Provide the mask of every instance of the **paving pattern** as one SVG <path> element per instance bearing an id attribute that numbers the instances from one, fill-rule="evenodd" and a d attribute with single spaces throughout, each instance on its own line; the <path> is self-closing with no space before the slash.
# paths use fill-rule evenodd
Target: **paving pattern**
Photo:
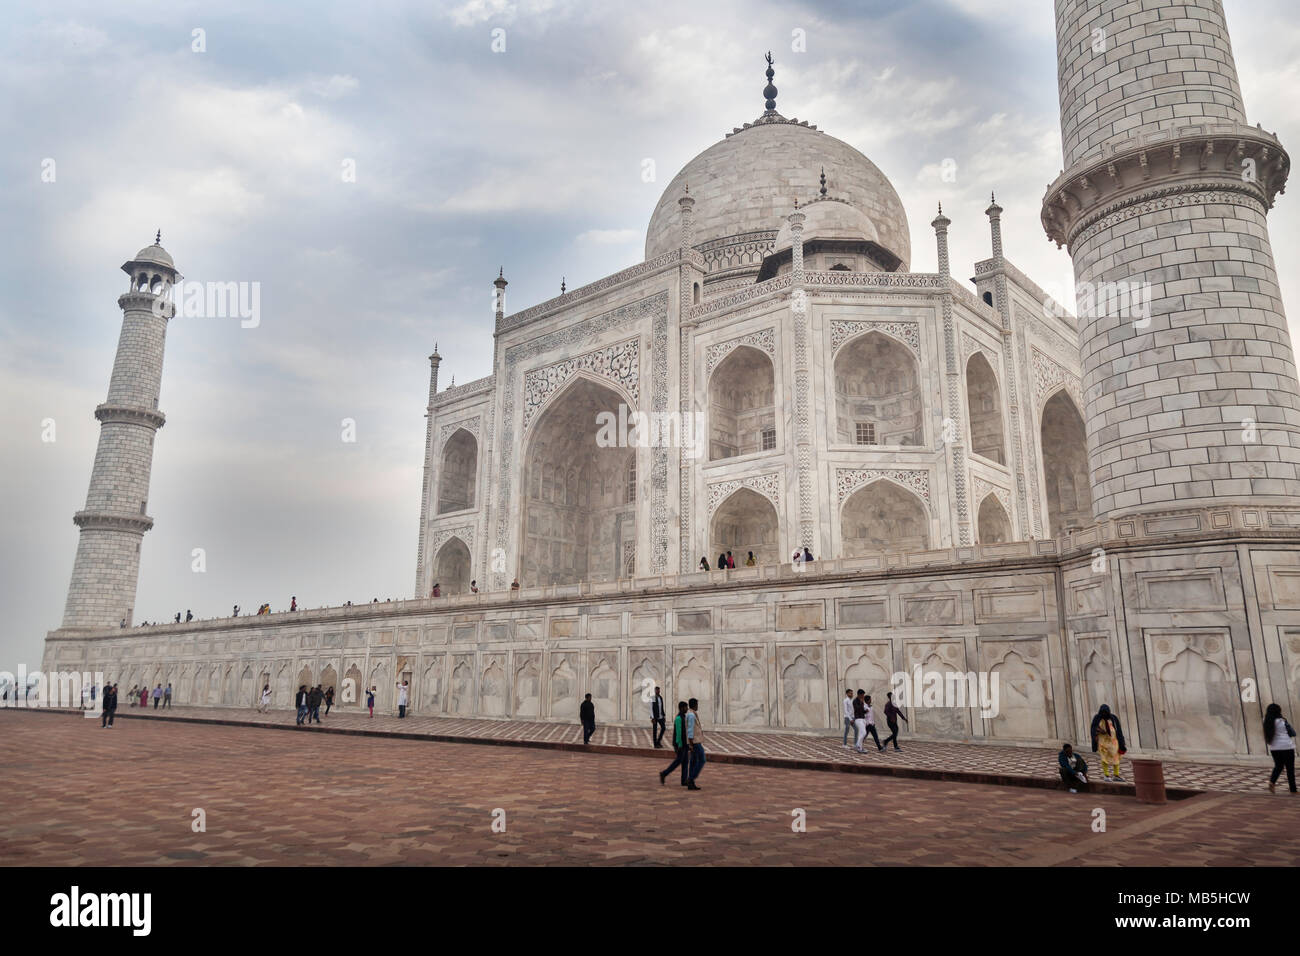
<path id="1" fill-rule="evenodd" d="M 249 726 L 123 719 L 111 731 L 74 716 L 8 712 L 1 715 L 0 756 L 7 784 L 0 792 L 0 860 L 5 865 L 473 865 L 542 864 L 897 865 L 1055 865 L 1249 862 L 1256 865 L 1294 865 L 1294 832 L 1300 821 L 1300 797 L 1209 793 L 1159 808 L 1120 795 L 1070 795 L 1055 791 L 731 765 L 705 765 L 698 793 L 658 782 L 659 763 L 635 756 L 328 734 L 269 732 Z M 1097 808 L 1106 813 L 1107 833 L 1092 832 Z M 796 809 L 806 813 L 806 833 L 792 830 Z M 194 809 L 202 808 L 206 830 L 194 832 Z M 505 832 L 493 832 L 493 820 L 504 819 Z"/>
<path id="2" fill-rule="evenodd" d="M 841 746 L 842 734 L 828 735 L 765 732 L 749 734 L 705 729 L 710 754 L 726 754 L 833 765 L 856 764 L 945 772 L 982 778 L 1013 777 L 1057 780 L 1057 751 L 1048 749 L 911 740 L 904 729 L 901 751 L 876 752 L 868 737 L 866 755 Z M 364 712 L 335 710 L 323 717 L 321 726 L 337 730 L 406 734 L 492 741 L 530 741 L 557 744 L 581 744 L 582 735 L 580 725 L 551 722 L 445 717 L 382 715 L 369 718 Z M 1264 792 L 1272 761 L 1263 757 L 1251 764 L 1223 764 L 1164 760 L 1163 769 L 1167 787 L 1232 792 Z M 146 709 L 146 718 L 217 720 L 286 726 L 295 725 L 294 711 L 272 710 L 262 715 L 254 709 L 177 707 L 169 710 Z M 637 751 L 653 748 L 649 724 L 644 728 L 599 725 L 591 744 Z M 1095 777 L 1100 777 L 1095 754 L 1085 753 Z M 122 707 L 118 714 L 128 718 L 141 713 L 136 708 Z M 1131 768 L 1126 758 L 1122 769 L 1131 786 Z"/>

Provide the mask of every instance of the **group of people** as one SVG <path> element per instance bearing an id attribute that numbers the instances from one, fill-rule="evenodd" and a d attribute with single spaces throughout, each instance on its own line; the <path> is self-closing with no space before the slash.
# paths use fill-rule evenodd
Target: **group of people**
<path id="1" fill-rule="evenodd" d="M 171 682 L 164 688 L 160 683 L 151 691 L 147 684 L 139 685 L 133 685 L 128 694 L 128 698 L 132 707 L 138 706 L 144 708 L 148 706 L 149 700 L 152 696 L 154 709 L 171 707 L 173 694 Z M 94 692 L 92 687 L 91 700 L 94 701 Z M 105 702 L 107 699 L 107 687 L 105 693 Z M 112 687 L 116 690 L 116 683 Z"/>
<path id="2" fill-rule="evenodd" d="M 321 722 L 320 707 L 324 702 L 327 717 L 335 697 L 335 690 L 333 686 L 325 690 L 319 684 L 310 688 L 306 685 L 300 685 L 295 700 L 297 711 L 297 725 L 301 725 Z M 269 685 L 264 685 L 262 692 L 262 707 L 269 707 L 270 699 Z"/>
<path id="3" fill-rule="evenodd" d="M 720 570 L 735 569 L 736 565 L 733 553 L 729 550 L 718 554 L 716 569 Z M 748 556 L 744 563 L 745 567 L 753 567 L 757 565 L 757 560 L 753 552 L 749 551 Z M 699 569 L 705 571 L 712 570 L 706 555 L 700 559 Z"/>
<path id="4" fill-rule="evenodd" d="M 842 742 L 845 748 L 854 747 L 859 754 L 865 752 L 863 745 L 867 736 L 871 736 L 880 752 L 892 743 L 894 750 L 899 752 L 898 738 L 900 730 L 898 721 L 907 722 L 906 714 L 894 703 L 892 692 L 887 693 L 887 700 L 883 709 L 888 727 L 892 733 L 881 743 L 875 724 L 875 709 L 872 704 L 872 697 L 859 688 L 855 694 L 851 688 L 846 690 L 842 708 L 844 727 Z M 852 733 L 855 738 L 854 744 L 850 746 L 849 739 Z"/>

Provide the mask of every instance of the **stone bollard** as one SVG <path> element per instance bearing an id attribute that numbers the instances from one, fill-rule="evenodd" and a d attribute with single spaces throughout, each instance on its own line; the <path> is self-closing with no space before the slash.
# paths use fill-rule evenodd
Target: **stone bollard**
<path id="1" fill-rule="evenodd" d="M 1158 760 L 1150 759 L 1133 759 L 1132 763 L 1134 784 L 1137 798 L 1140 802 L 1157 805 L 1162 805 L 1167 802 L 1162 763 Z"/>

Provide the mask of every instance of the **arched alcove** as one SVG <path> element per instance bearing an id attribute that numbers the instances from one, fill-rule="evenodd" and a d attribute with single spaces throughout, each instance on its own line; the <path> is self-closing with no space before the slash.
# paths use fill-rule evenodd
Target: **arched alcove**
<path id="1" fill-rule="evenodd" d="M 738 568 L 744 567 L 749 551 L 753 551 L 759 565 L 781 564 L 779 528 L 779 519 L 775 508 L 766 497 L 748 488 L 740 488 L 717 508 L 710 523 L 710 542 L 708 554 L 712 556 L 727 551 L 732 552 Z"/>
<path id="2" fill-rule="evenodd" d="M 993 544 L 1006 542 L 1012 539 L 1011 525 L 1008 515 L 996 495 L 989 493 L 980 504 L 977 517 L 977 541 L 982 544 Z"/>
<path id="3" fill-rule="evenodd" d="M 841 540 L 843 557 L 853 557 L 888 551 L 921 551 L 929 548 L 929 517 L 925 506 L 917 496 L 890 481 L 881 479 L 856 490 L 845 502 L 841 510 Z"/>
<path id="4" fill-rule="evenodd" d="M 709 385 L 710 460 L 721 460 L 775 448 L 775 376 L 772 360 L 761 350 L 748 346 L 740 346 L 733 350 L 714 370 Z"/>
<path id="5" fill-rule="evenodd" d="M 1057 537 L 1071 528 L 1088 527 L 1094 523 L 1093 507 L 1089 477 L 1087 443 L 1083 420 L 1067 392 L 1059 391 L 1047 401 L 1042 411 L 1040 432 L 1050 534 Z"/>
<path id="6" fill-rule="evenodd" d="M 440 470 L 438 503 L 437 514 L 468 509 L 475 506 L 478 449 L 475 437 L 466 429 L 458 429 L 444 445 Z"/>
<path id="7" fill-rule="evenodd" d="M 449 596 L 468 592 L 471 575 L 471 556 L 468 547 L 460 538 L 452 537 L 439 550 L 435 564 L 433 583 L 439 584 L 441 596 Z"/>
<path id="8" fill-rule="evenodd" d="M 1005 464 L 1002 409 L 999 384 L 993 370 L 982 353 L 977 351 L 969 358 L 966 369 L 967 403 L 971 437 L 971 450 L 975 454 L 1000 464 Z"/>
<path id="9" fill-rule="evenodd" d="M 851 341 L 840 350 L 834 361 L 836 409 L 836 437 L 839 442 L 848 444 L 909 446 L 922 444 L 922 419 L 923 407 L 918 363 L 910 349 L 880 332 L 870 332 Z"/>
<path id="10" fill-rule="evenodd" d="M 619 406 L 628 402 L 619 392 L 580 376 L 550 400 L 529 432 L 525 444 L 519 579 L 523 586 L 571 584 L 583 580 L 599 581 L 616 580 L 623 567 L 624 544 L 636 541 L 635 449 L 598 443 L 597 416 L 604 411 L 618 417 Z"/>

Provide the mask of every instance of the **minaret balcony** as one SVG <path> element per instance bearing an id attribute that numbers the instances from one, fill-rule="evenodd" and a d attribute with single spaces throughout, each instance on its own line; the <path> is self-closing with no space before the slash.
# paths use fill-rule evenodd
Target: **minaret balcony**
<path id="1" fill-rule="evenodd" d="M 115 405 L 105 403 L 98 406 L 95 410 L 95 417 L 102 423 L 121 423 L 139 425 L 156 429 L 161 428 L 165 423 L 165 416 L 160 411 L 137 406 Z"/>
<path id="2" fill-rule="evenodd" d="M 91 529 L 120 531 L 141 534 L 150 530 L 153 526 L 153 519 L 145 515 L 84 511 L 79 511 L 73 517 L 74 524 L 83 530 Z"/>

